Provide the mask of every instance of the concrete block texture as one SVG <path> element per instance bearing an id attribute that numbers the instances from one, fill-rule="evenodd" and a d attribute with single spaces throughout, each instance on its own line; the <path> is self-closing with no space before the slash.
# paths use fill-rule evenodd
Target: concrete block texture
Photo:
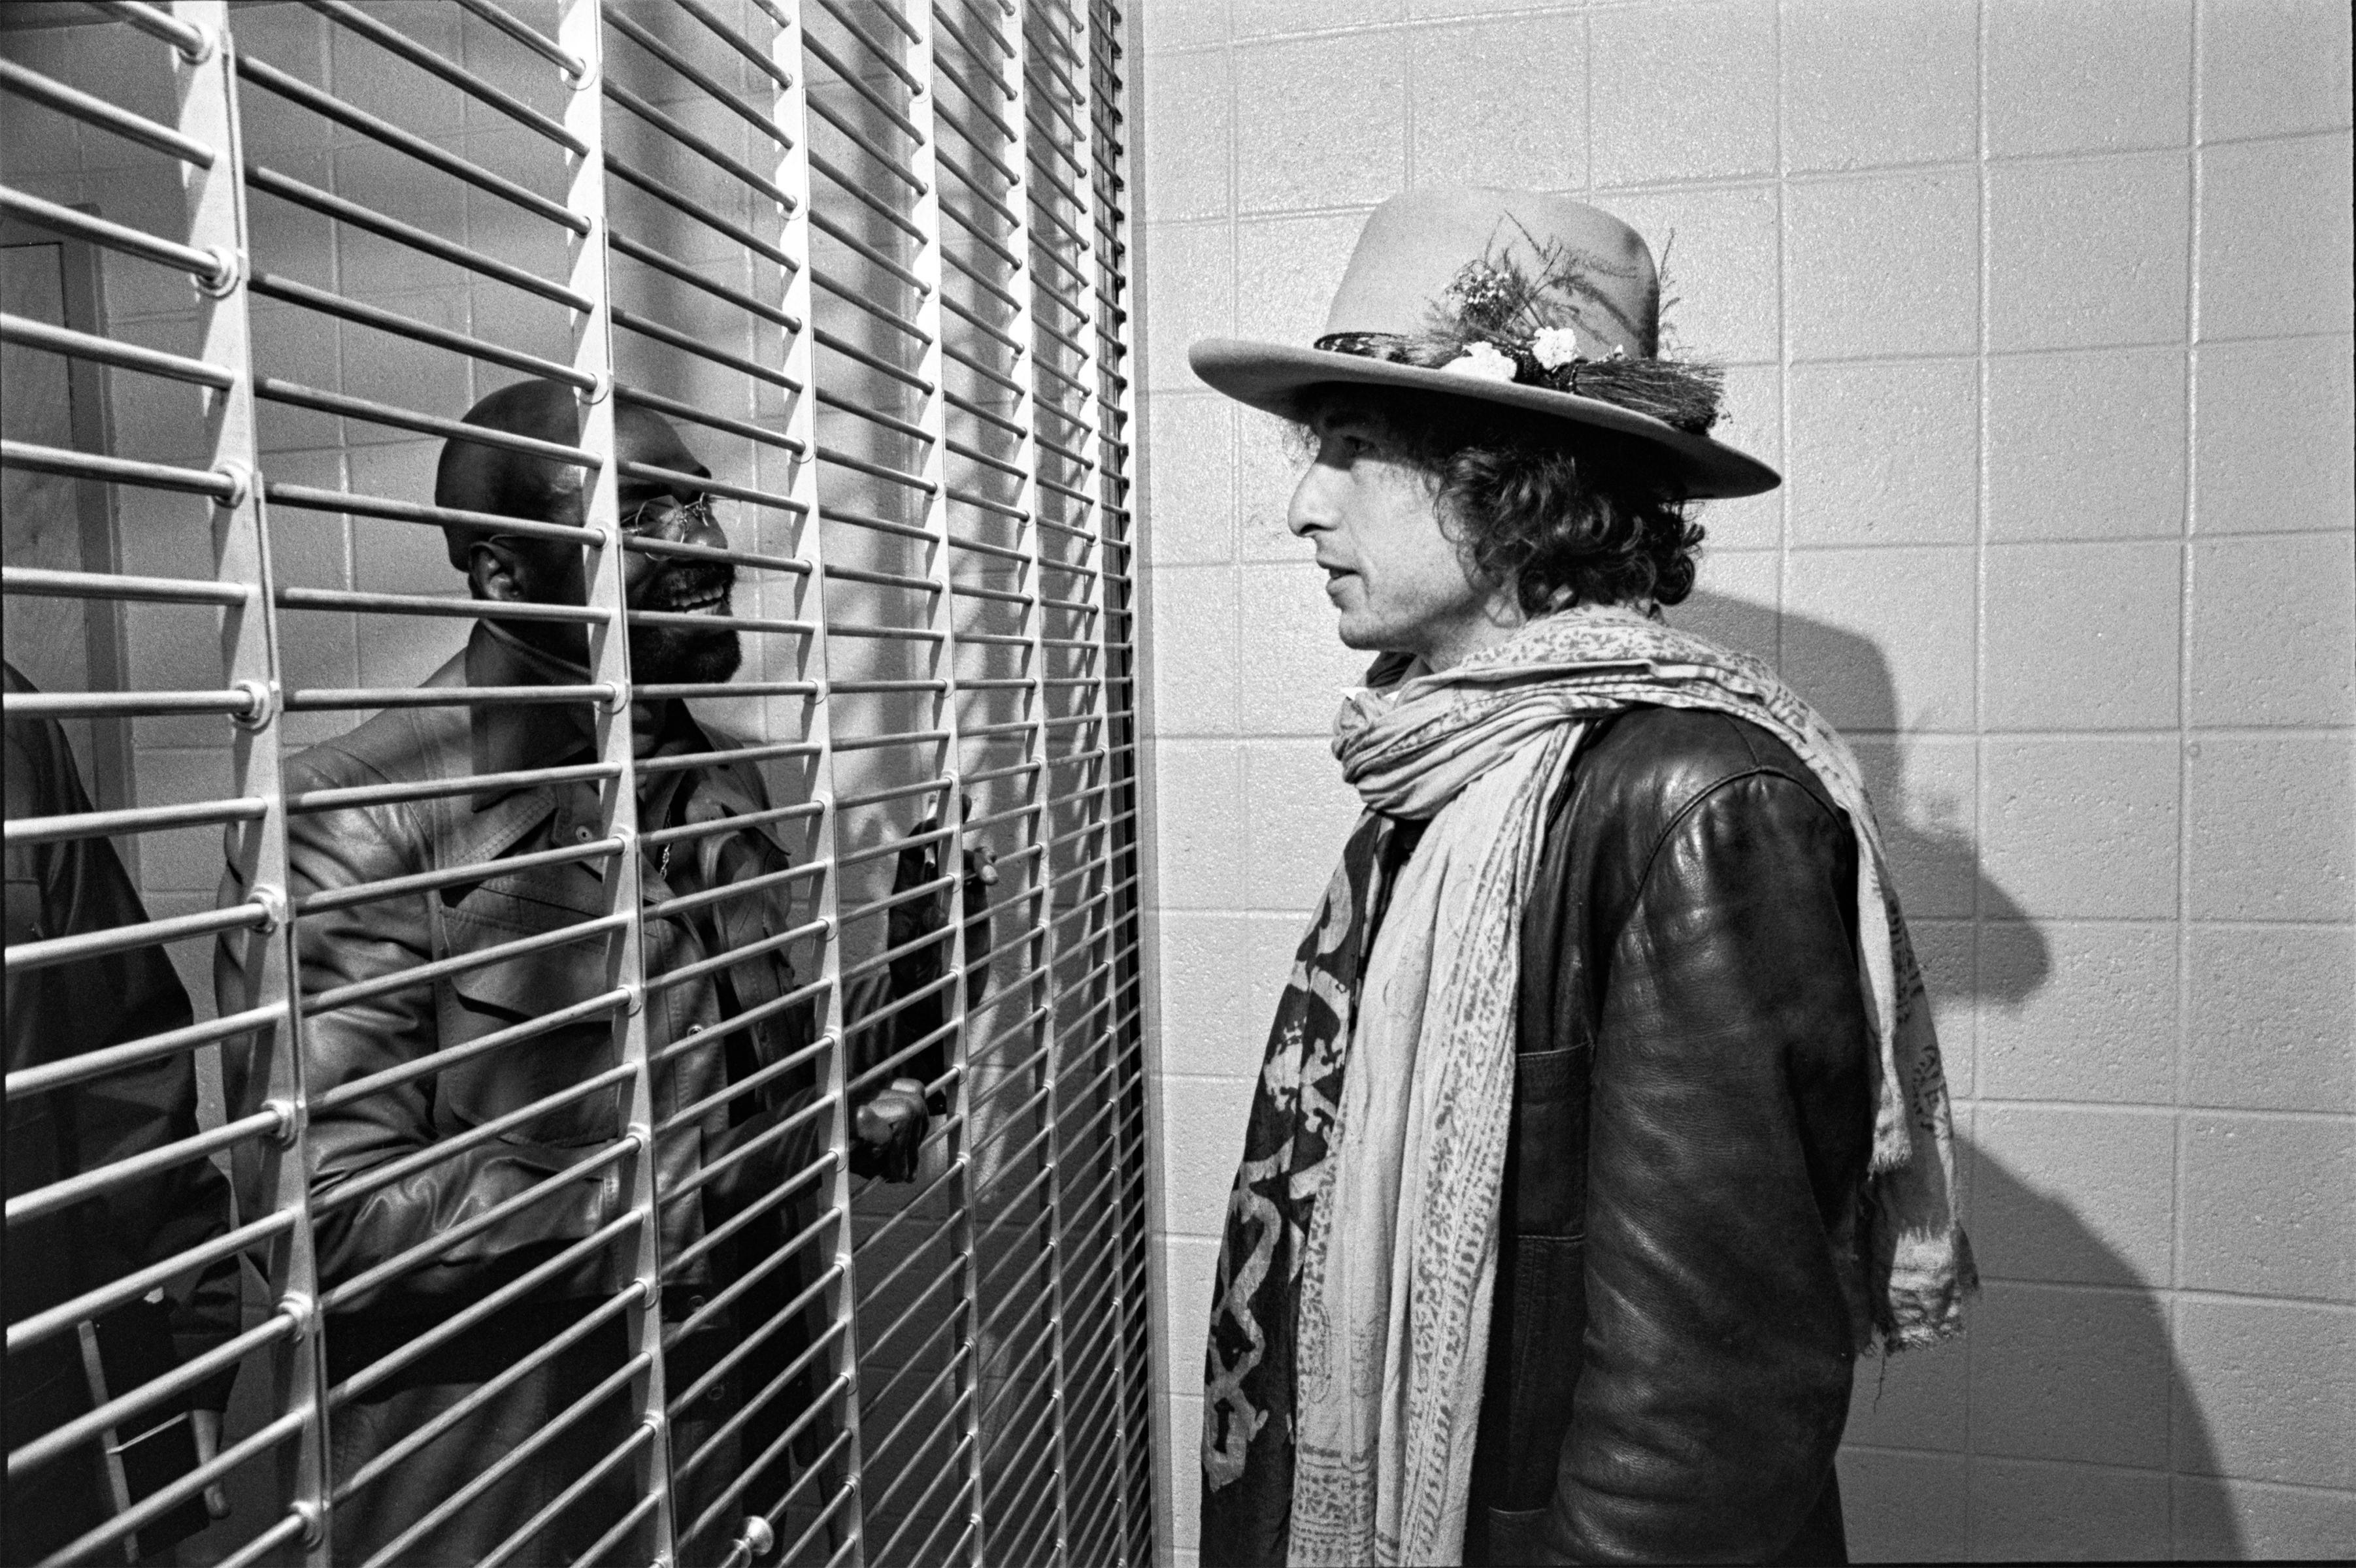
<path id="1" fill-rule="evenodd" d="M 1184 368 L 1185 343 L 1215 332 L 1309 343 L 1372 205 L 1414 185 L 1452 180 L 1569 192 L 1622 215 L 1665 252 L 1669 350 L 1728 368 L 1723 437 L 1776 464 L 1786 482 L 1766 496 L 1708 504 L 1698 585 L 1671 620 L 1766 658 L 1854 742 L 1924 965 L 1956 1104 L 1961 1200 L 1988 1282 L 1962 1345 L 1859 1365 L 1841 1466 L 1852 1555 L 1859 1560 L 2344 1555 L 2356 1540 L 2356 346 L 2351 304 L 2349 27 L 2345 5 L 2298 0 L 1191 0 L 1147 6 L 1141 104 L 1145 414 L 1154 469 L 1141 499 L 1151 587 L 1162 994 L 1168 1219 L 1173 1562 L 1193 1552 L 1202 1281 L 1264 1031 L 1356 805 L 1327 751 L 1336 690 L 1363 674 L 1284 520 L 1306 453 L 1278 420 L 1223 407 Z M 1193 635 L 1204 603 L 1232 603 L 1232 650 Z"/>

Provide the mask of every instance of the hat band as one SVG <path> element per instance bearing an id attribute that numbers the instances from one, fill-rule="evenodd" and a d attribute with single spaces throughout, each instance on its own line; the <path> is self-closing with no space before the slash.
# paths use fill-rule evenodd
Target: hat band
<path id="1" fill-rule="evenodd" d="M 1723 386 L 1723 373 L 1713 365 L 1627 357 L 1616 347 L 1610 357 L 1601 359 L 1557 352 L 1544 333 L 1526 343 L 1500 336 L 1469 341 L 1453 334 L 1407 335 L 1362 331 L 1327 334 L 1313 342 L 1317 350 L 1435 370 L 1477 381 L 1526 386 L 1607 402 L 1696 435 L 1703 435 L 1718 422 Z"/>

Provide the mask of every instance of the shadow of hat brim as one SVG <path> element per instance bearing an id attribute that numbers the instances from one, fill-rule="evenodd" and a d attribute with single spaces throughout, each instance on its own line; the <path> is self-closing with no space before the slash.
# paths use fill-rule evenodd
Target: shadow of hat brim
<path id="1" fill-rule="evenodd" d="M 1196 342 L 1189 350 L 1190 366 L 1205 383 L 1231 398 L 1282 418 L 1294 418 L 1300 393 L 1314 385 L 1342 383 L 1398 387 L 1502 404 L 1634 436 L 1656 445 L 1692 498 L 1732 498 L 1775 489 L 1782 478 L 1774 470 L 1737 449 L 1601 400 L 1515 383 L 1490 381 L 1447 371 L 1375 360 L 1348 354 L 1216 337 Z"/>

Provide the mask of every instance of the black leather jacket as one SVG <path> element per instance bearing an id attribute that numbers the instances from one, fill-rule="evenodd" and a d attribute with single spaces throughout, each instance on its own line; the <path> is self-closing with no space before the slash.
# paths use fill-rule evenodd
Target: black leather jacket
<path id="1" fill-rule="evenodd" d="M 1844 1561 L 1834 1456 L 1847 1413 L 1853 1357 L 1849 1255 L 1869 1154 L 1870 1025 L 1856 955 L 1856 839 L 1844 816 L 1794 754 L 1758 727 L 1719 714 L 1637 708 L 1598 728 L 1550 810 L 1543 859 L 1524 922 L 1516 1099 L 1505 1185 L 1500 1268 L 1466 1541 L 1467 1563 Z"/>

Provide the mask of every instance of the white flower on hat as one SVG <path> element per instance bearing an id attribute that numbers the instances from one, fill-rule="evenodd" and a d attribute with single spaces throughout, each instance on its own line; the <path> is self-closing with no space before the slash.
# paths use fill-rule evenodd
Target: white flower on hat
<path id="1" fill-rule="evenodd" d="M 1491 343 L 1476 341 L 1456 358 L 1440 367 L 1443 372 L 1498 382 L 1510 383 L 1515 380 L 1517 372 L 1515 361 Z"/>
<path id="2" fill-rule="evenodd" d="M 1543 368 L 1550 370 L 1561 368 L 1582 357 L 1576 331 L 1568 325 L 1543 329 L 1535 335 L 1531 346 L 1532 355 Z"/>

